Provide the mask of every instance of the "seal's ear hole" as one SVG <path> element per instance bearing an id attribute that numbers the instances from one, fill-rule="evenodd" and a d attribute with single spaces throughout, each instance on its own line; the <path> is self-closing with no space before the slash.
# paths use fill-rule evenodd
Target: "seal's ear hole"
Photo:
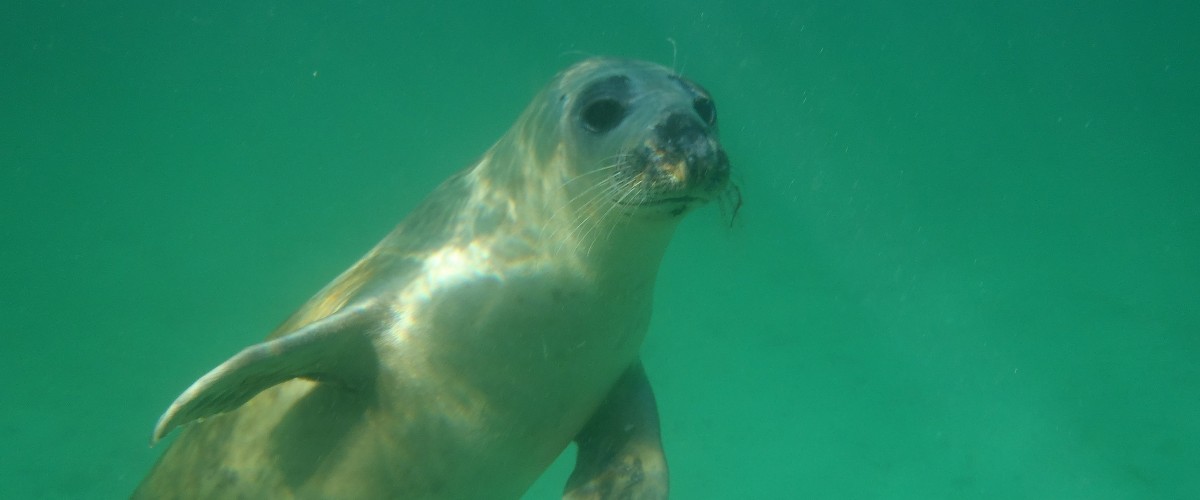
<path id="1" fill-rule="evenodd" d="M 711 99 L 704 97 L 697 97 L 693 102 L 693 107 L 701 119 L 710 126 L 715 125 L 716 121 L 716 109 L 714 104 Z"/>
<path id="2" fill-rule="evenodd" d="M 615 99 L 603 98 L 587 104 L 582 111 L 581 116 L 584 127 L 589 131 L 595 133 L 605 133 L 616 127 L 623 119 L 625 115 L 625 106 Z"/>

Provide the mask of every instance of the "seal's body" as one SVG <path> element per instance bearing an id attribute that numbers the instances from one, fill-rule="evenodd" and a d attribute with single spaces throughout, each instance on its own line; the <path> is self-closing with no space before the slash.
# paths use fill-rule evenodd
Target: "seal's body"
<path id="1" fill-rule="evenodd" d="M 264 342 L 247 348 L 195 382 L 166 410 L 154 432 L 155 442 L 175 427 L 190 423 L 133 495 L 146 498 L 517 498 L 573 439 L 579 443 L 579 460 L 565 492 L 568 498 L 666 498 L 667 478 L 654 401 L 637 355 L 648 325 L 655 274 L 674 227 L 683 212 L 724 192 L 729 164 L 716 139 L 715 109 L 706 91 L 660 66 L 635 61 L 592 59 L 565 70 L 533 102 L 515 125 L 479 162 L 445 182 L 370 253 L 306 303 Z"/>

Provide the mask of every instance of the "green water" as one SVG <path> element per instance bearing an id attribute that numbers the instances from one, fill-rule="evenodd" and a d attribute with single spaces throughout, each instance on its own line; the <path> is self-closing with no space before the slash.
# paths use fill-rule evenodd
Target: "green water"
<path id="1" fill-rule="evenodd" d="M 789 2 L 551 3 L 513 9 L 455 4 L 403 7 L 381 2 L 128 2 L 118 5 L 70 1 L 8 7 L 0 22 L 0 361 L 0 498 L 116 498 L 127 496 L 162 450 L 146 446 L 156 416 L 194 378 L 266 332 L 381 237 L 435 184 L 485 151 L 554 72 L 589 54 L 621 55 L 672 64 L 713 92 L 745 205 L 731 229 L 715 208 L 695 213 L 681 228 L 661 271 L 654 323 L 643 356 L 659 398 L 675 499 L 789 498 L 1200 498 L 1200 97 L 1200 12 L 1194 4 L 1115 2 L 964 2 L 936 9 L 869 0 L 807 5 Z M 554 498 L 571 466 L 558 462 L 526 497 Z"/>

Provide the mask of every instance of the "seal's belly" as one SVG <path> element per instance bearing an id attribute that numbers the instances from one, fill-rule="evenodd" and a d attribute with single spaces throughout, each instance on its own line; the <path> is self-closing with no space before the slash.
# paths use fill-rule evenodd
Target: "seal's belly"
<path id="1" fill-rule="evenodd" d="M 590 416 L 619 375 L 635 359 L 649 320 L 649 298 L 606 293 L 590 284 L 557 276 L 510 277 L 504 281 L 491 281 L 463 286 L 414 309 L 417 322 L 432 329 L 419 333 L 395 331 L 396 338 L 411 335 L 409 343 L 397 342 L 396 349 L 417 346 L 423 353 L 416 359 L 397 353 L 387 369 L 395 372 L 385 378 L 402 382 L 380 397 L 394 397 L 395 412 L 427 412 L 416 418 L 438 423 L 421 434 L 446 434 L 446 441 L 436 446 L 464 447 L 463 453 L 507 477 L 524 475 L 529 483 L 561 452 Z M 410 438 L 415 438 L 407 427 L 402 430 Z"/>

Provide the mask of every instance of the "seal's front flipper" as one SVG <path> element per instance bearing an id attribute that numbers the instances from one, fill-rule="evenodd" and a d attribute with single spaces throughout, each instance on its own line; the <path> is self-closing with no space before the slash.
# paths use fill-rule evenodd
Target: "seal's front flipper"
<path id="1" fill-rule="evenodd" d="M 372 339 L 382 315 L 372 301 L 365 304 L 348 306 L 329 316 L 309 324 L 287 335 L 248 347 L 201 377 L 180 395 L 160 418 L 154 430 L 152 445 L 174 428 L 194 420 L 236 409 L 261 391 L 293 378 L 304 378 L 357 388 L 370 383 L 377 367 Z"/>
<path id="2" fill-rule="evenodd" d="M 609 499 L 660 500 L 668 498 L 668 471 L 661 443 L 656 403 L 640 360 L 630 366 L 610 391 L 608 396 L 575 439 L 578 445 L 576 466 L 568 481 L 563 498 L 567 500 L 596 500 Z"/>

